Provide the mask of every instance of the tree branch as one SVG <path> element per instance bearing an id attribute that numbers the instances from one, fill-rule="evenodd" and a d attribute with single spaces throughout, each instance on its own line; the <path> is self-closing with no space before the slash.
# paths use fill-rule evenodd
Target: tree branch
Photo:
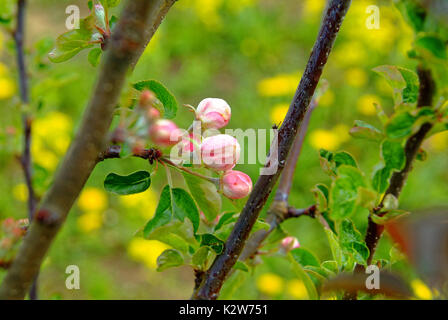
<path id="1" fill-rule="evenodd" d="M 198 289 L 193 295 L 192 299 L 216 299 L 224 281 L 241 253 L 252 228 L 258 216 L 280 175 L 298 130 L 308 108 L 340 27 L 350 4 L 351 0 L 331 0 L 329 4 L 317 39 L 305 70 L 285 119 L 278 133 L 278 145 L 273 147 L 278 149 L 278 159 L 268 158 L 267 167 L 270 161 L 278 161 L 278 171 L 271 175 L 264 175 L 260 176 L 240 216 L 226 242 L 223 253 L 217 257 L 208 271 Z M 272 149 L 270 154 L 275 154 Z"/>
<path id="2" fill-rule="evenodd" d="M 387 195 L 391 194 L 398 199 L 400 195 L 409 174 L 412 169 L 413 162 L 427 134 L 432 129 L 432 124 L 428 123 L 424 123 L 415 134 L 414 134 L 407 140 L 404 148 L 405 152 L 406 160 L 404 168 L 400 171 L 394 172 L 390 180 L 389 186 L 382 198 L 377 208 L 375 208 L 373 213 L 379 214 L 384 205 L 384 201 Z M 436 90 L 436 86 L 432 76 L 431 71 L 420 66 L 417 71 L 420 82 L 419 92 L 419 96 L 417 104 L 417 108 L 425 107 L 433 105 L 433 98 Z M 376 248 L 384 230 L 384 226 L 376 224 L 369 215 L 368 224 L 365 240 L 366 244 L 369 249 L 370 254 L 367 260 L 367 265 L 371 264 Z M 365 273 L 365 265 L 357 264 L 355 268 L 355 273 Z M 356 293 L 351 292 L 345 295 L 345 299 L 356 299 Z"/>
<path id="3" fill-rule="evenodd" d="M 107 49 L 96 86 L 75 139 L 54 179 L 53 185 L 45 196 L 16 257 L 0 288 L 0 299 L 22 299 L 38 271 L 43 259 L 53 240 L 66 218 L 69 211 L 95 166 L 100 152 L 104 150 L 107 142 L 108 131 L 119 96 L 129 69 L 135 65 L 138 59 L 168 10 L 174 4 L 175 0 L 128 0 Z"/>
<path id="4" fill-rule="evenodd" d="M 20 97 L 22 104 L 23 111 L 22 118 L 24 137 L 23 152 L 19 159 L 23 172 L 24 172 L 25 182 L 28 192 L 28 218 L 31 222 L 37 203 L 37 198 L 33 187 L 32 172 L 31 140 L 32 134 L 32 120 L 27 109 L 29 102 L 29 92 L 28 77 L 26 68 L 24 48 L 25 28 L 25 20 L 27 1 L 25 0 L 19 0 L 17 3 L 17 23 L 14 35 L 14 39 L 16 47 L 16 55 L 19 78 Z M 29 294 L 31 300 L 37 300 L 37 275 L 31 287 Z"/>

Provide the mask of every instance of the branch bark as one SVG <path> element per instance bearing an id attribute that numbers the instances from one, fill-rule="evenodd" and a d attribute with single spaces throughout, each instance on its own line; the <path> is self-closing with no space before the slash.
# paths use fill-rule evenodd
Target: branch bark
<path id="1" fill-rule="evenodd" d="M 331 0 L 328 5 L 320 31 L 307 65 L 285 119 L 279 131 L 277 149 L 278 147 L 278 159 L 268 158 L 267 167 L 270 161 L 278 161 L 278 170 L 274 174 L 260 176 L 225 245 L 223 253 L 217 257 L 208 271 L 198 289 L 193 294 L 192 299 L 216 299 L 224 281 L 241 253 L 252 228 L 257 219 L 259 214 L 281 173 L 294 140 L 308 108 L 340 27 L 351 2 L 350 0 Z"/>
<path id="2" fill-rule="evenodd" d="M 134 67 L 143 51 L 168 11 L 176 0 L 128 0 L 115 30 L 108 45 L 97 83 L 77 134 L 61 166 L 56 175 L 52 186 L 43 199 L 20 249 L 0 288 L 0 299 L 23 299 L 32 281 L 39 269 L 43 259 L 53 240 L 66 218 L 69 211 L 95 166 L 100 152 L 104 150 L 107 142 L 108 130 L 112 120 L 114 109 L 117 103 L 129 69 Z"/>

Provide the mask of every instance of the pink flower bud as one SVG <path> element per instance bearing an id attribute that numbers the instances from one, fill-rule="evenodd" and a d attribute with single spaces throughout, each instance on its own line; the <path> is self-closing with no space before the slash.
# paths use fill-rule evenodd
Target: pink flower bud
<path id="1" fill-rule="evenodd" d="M 147 112 L 147 116 L 150 121 L 152 121 L 160 118 L 160 111 L 153 107 L 150 107 Z"/>
<path id="2" fill-rule="evenodd" d="M 231 199 L 238 199 L 246 197 L 250 193 L 252 189 L 252 182 L 250 177 L 246 174 L 240 171 L 230 170 L 225 173 L 222 180 L 223 186 L 223 192 L 225 196 Z"/>
<path id="3" fill-rule="evenodd" d="M 281 243 L 282 248 L 286 251 L 291 251 L 289 250 L 295 249 L 300 247 L 300 244 L 297 238 L 290 236 L 288 236 L 283 239 Z"/>
<path id="4" fill-rule="evenodd" d="M 171 160 L 175 161 L 180 160 L 185 163 L 194 164 L 200 165 L 201 163 L 199 155 L 201 147 L 201 136 L 195 135 L 192 132 L 188 134 L 188 136 L 184 135 L 180 141 L 172 148 L 170 154 Z"/>
<path id="5" fill-rule="evenodd" d="M 213 128 L 218 129 L 223 127 L 227 125 L 230 119 L 231 115 L 231 109 L 225 100 L 217 98 L 206 98 L 200 102 L 196 111 L 196 116 L 198 120 L 200 120 L 205 128 Z"/>
<path id="6" fill-rule="evenodd" d="M 165 119 L 161 119 L 156 121 L 149 129 L 149 135 L 152 141 L 156 144 L 162 147 L 166 147 L 174 145 L 177 143 L 181 136 L 181 131 L 174 122 Z"/>
<path id="7" fill-rule="evenodd" d="M 139 99 L 139 106 L 143 108 L 150 107 L 152 104 L 155 98 L 155 96 L 153 92 L 147 89 L 141 92 Z"/>
<path id="8" fill-rule="evenodd" d="M 233 137 L 229 135 L 223 134 L 218 135 L 209 137 L 203 140 L 201 147 L 201 152 L 202 160 L 206 167 L 216 170 L 221 171 L 226 171 L 232 169 L 235 165 L 239 158 L 240 154 L 240 146 L 237 140 Z"/>

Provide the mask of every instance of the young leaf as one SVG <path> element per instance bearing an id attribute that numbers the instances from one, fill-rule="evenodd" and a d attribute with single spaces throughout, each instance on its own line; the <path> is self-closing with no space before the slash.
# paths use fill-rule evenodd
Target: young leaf
<path id="1" fill-rule="evenodd" d="M 193 232 L 196 233 L 199 223 L 199 213 L 193 200 L 189 194 L 185 190 L 178 188 L 171 189 L 168 184 L 162 191 L 160 199 L 154 218 L 148 222 L 144 229 L 144 233 L 145 237 L 149 237 L 152 232 L 156 229 L 167 224 L 174 219 L 178 220 L 182 222 L 187 218 L 191 221 L 193 228 Z"/>
<path id="2" fill-rule="evenodd" d="M 384 136 L 381 131 L 376 128 L 373 126 L 363 121 L 359 120 L 355 120 L 354 126 L 350 129 L 349 133 L 355 138 L 370 140 L 375 141 L 380 141 L 382 140 Z"/>
<path id="3" fill-rule="evenodd" d="M 421 56 L 425 56 L 429 54 L 438 59 L 446 60 L 448 58 L 446 45 L 438 36 L 432 35 L 423 34 L 418 36 L 414 43 L 417 51 L 419 51 Z"/>
<path id="4" fill-rule="evenodd" d="M 400 210 L 396 209 L 394 210 L 389 210 L 382 216 L 381 216 L 374 214 L 371 217 L 373 221 L 377 224 L 382 225 L 386 224 L 401 217 L 409 214 L 410 212 L 404 210 Z"/>
<path id="5" fill-rule="evenodd" d="M 411 25 L 415 32 L 419 32 L 423 30 L 427 14 L 425 9 L 419 2 L 412 0 L 395 0 L 394 2 L 396 6 L 399 10 L 408 24 Z"/>
<path id="6" fill-rule="evenodd" d="M 215 232 L 222 228 L 223 226 L 231 223 L 236 221 L 237 220 L 236 213 L 234 212 L 229 212 L 222 215 L 214 229 Z"/>
<path id="7" fill-rule="evenodd" d="M 175 117 L 177 112 L 178 106 L 177 102 L 175 98 L 171 93 L 164 85 L 159 82 L 155 80 L 147 80 L 145 81 L 141 81 L 133 85 L 134 88 L 139 91 L 143 91 L 144 89 L 148 89 L 152 91 L 156 96 L 159 101 L 163 104 L 164 108 L 164 118 L 171 119 Z"/>
<path id="8" fill-rule="evenodd" d="M 312 266 L 319 267 L 320 263 L 316 257 L 309 251 L 303 248 L 297 248 L 292 250 L 291 249 L 290 253 L 294 259 L 296 261 L 302 265 L 303 267 Z"/>
<path id="9" fill-rule="evenodd" d="M 199 207 L 206 217 L 208 221 L 212 222 L 221 211 L 222 199 L 218 192 L 216 187 L 213 183 L 187 173 L 183 174 L 186 183 L 193 197 L 196 201 Z"/>
<path id="10" fill-rule="evenodd" d="M 88 60 L 90 64 L 94 67 L 98 66 L 102 52 L 103 51 L 99 48 L 95 48 L 91 50 L 88 55 Z"/>
<path id="11" fill-rule="evenodd" d="M 375 171 L 372 181 L 372 185 L 374 189 L 375 190 L 379 193 L 383 193 L 387 188 L 389 184 L 389 179 L 391 174 L 391 170 L 387 167 L 382 167 Z"/>
<path id="12" fill-rule="evenodd" d="M 391 117 L 389 121 L 386 126 L 386 133 L 388 137 L 393 139 L 406 137 L 408 135 L 412 132 L 412 128 L 416 119 L 408 112 L 400 112 Z"/>
<path id="13" fill-rule="evenodd" d="M 384 77 L 389 84 L 392 88 L 394 92 L 394 101 L 396 106 L 402 103 L 414 103 L 417 101 L 419 84 L 418 76 L 412 71 L 401 67 L 384 65 L 374 68 L 373 70 Z"/>
<path id="14" fill-rule="evenodd" d="M 343 165 L 338 168 L 338 177 L 333 181 L 330 193 L 330 200 L 329 205 L 332 219 L 337 220 L 343 219 L 349 217 L 353 214 L 357 200 L 358 188 L 364 184 L 362 175 L 360 171 L 352 166 Z"/>
<path id="15" fill-rule="evenodd" d="M 190 247 L 196 248 L 198 247 L 198 243 L 194 235 L 193 225 L 190 220 L 186 219 L 183 222 L 176 220 L 171 221 L 156 228 L 150 233 L 144 233 L 145 238 L 152 240 L 157 240 L 166 244 L 180 251 L 185 253 L 189 253 Z"/>
<path id="16" fill-rule="evenodd" d="M 335 163 L 337 168 L 342 165 L 346 165 L 351 166 L 357 168 L 357 165 L 355 160 L 352 155 L 347 152 L 343 151 L 342 152 L 338 152 L 334 154 L 333 160 Z"/>
<path id="17" fill-rule="evenodd" d="M 342 268 L 344 260 L 343 258 L 343 254 L 338 240 L 335 233 L 331 230 L 326 228 L 324 230 L 325 232 L 329 243 L 333 258 L 336 261 L 338 266 Z"/>
<path id="18" fill-rule="evenodd" d="M 241 261 L 237 261 L 234 266 L 233 268 L 237 270 L 240 270 L 244 272 L 249 272 L 249 267 L 245 263 Z"/>
<path id="19" fill-rule="evenodd" d="M 311 300 L 315 300 L 319 299 L 319 296 L 316 288 L 313 282 L 310 277 L 305 271 L 303 267 L 299 262 L 295 260 L 291 253 L 288 253 L 288 259 L 290 260 L 294 272 L 304 284 L 307 291 L 308 295 Z"/>
<path id="20" fill-rule="evenodd" d="M 93 45 L 91 42 L 93 34 L 97 31 L 94 28 L 94 19 L 93 14 L 91 14 L 84 19 L 80 19 L 80 28 L 78 29 L 71 30 L 59 36 L 56 40 L 55 48 L 48 54 L 49 60 L 55 63 L 63 62 L 68 60 L 77 54 L 84 49 L 92 47 Z"/>
<path id="21" fill-rule="evenodd" d="M 211 248 L 217 254 L 221 254 L 221 253 L 224 248 L 224 241 L 221 240 L 215 236 L 211 234 L 202 234 L 201 237 L 201 241 L 200 245 L 203 246 L 207 246 Z"/>
<path id="22" fill-rule="evenodd" d="M 347 254 L 351 255 L 355 261 L 359 264 L 366 264 L 367 259 L 369 255 L 369 251 L 366 245 L 365 245 L 363 237 L 355 227 L 352 221 L 346 219 L 341 222 L 339 230 L 339 239 L 340 245 L 343 251 Z"/>
<path id="23" fill-rule="evenodd" d="M 179 251 L 172 249 L 168 249 L 164 251 L 163 251 L 161 255 L 157 258 L 157 271 L 163 271 L 169 268 L 174 267 L 181 266 L 184 262 L 184 260 L 182 256 Z"/>
<path id="24" fill-rule="evenodd" d="M 400 143 L 395 141 L 390 140 L 386 140 L 382 142 L 381 150 L 382 156 L 384 160 L 387 167 L 391 169 L 400 170 L 404 167 L 406 160 L 404 149 Z"/>
<path id="25" fill-rule="evenodd" d="M 114 173 L 109 173 L 106 178 L 104 182 L 104 186 L 107 191 L 121 195 L 126 195 L 138 193 L 142 192 L 149 188 L 151 181 L 150 177 L 150 173 L 146 171 L 139 171 L 131 174 L 127 176 L 121 176 Z"/>
<path id="26" fill-rule="evenodd" d="M 204 247 L 201 247 L 193 254 L 192 259 L 192 264 L 202 269 L 208 257 L 210 248 L 206 246 L 202 246 Z"/>

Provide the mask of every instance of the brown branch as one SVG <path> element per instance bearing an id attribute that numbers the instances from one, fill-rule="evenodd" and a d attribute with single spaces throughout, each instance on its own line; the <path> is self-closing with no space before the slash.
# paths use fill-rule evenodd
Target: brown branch
<path id="1" fill-rule="evenodd" d="M 281 173 L 287 157 L 310 103 L 331 50 L 335 39 L 351 1 L 347 0 L 331 0 L 326 10 L 325 16 L 317 39 L 305 70 L 285 119 L 278 133 L 278 144 L 273 148 L 278 148 L 278 153 L 271 150 L 271 155 L 278 154 L 278 159 L 268 158 L 266 166 L 269 166 L 271 161 L 278 161 L 278 171 L 273 174 L 260 176 L 226 243 L 222 254 L 217 257 L 208 271 L 197 291 L 193 295 L 192 299 L 216 299 L 225 280 L 242 251 L 249 234 Z"/>
<path id="2" fill-rule="evenodd" d="M 383 207 L 386 196 L 390 194 L 394 196 L 398 199 L 400 195 L 408 176 L 411 171 L 414 160 L 427 134 L 432 128 L 432 123 L 424 123 L 414 135 L 407 139 L 404 150 L 406 158 L 405 166 L 401 171 L 397 171 L 392 174 L 389 182 L 389 186 L 381 200 L 377 208 L 374 209 L 372 213 L 380 214 Z M 433 105 L 433 99 L 436 89 L 435 83 L 432 77 L 430 70 L 419 67 L 417 71 L 420 82 L 419 92 L 419 96 L 417 104 L 417 108 L 425 107 Z M 370 253 L 367 261 L 367 265 L 371 264 L 376 248 L 384 230 L 384 226 L 376 224 L 369 215 L 368 224 L 365 241 Z M 357 264 L 354 273 L 364 273 L 366 269 L 364 265 Z M 345 295 L 345 299 L 356 299 L 356 293 L 351 292 Z"/>
<path id="3" fill-rule="evenodd" d="M 20 157 L 20 162 L 23 172 L 24 172 L 25 182 L 28 192 L 28 217 L 31 222 L 37 203 L 37 198 L 34 190 L 32 176 L 31 135 L 32 137 L 32 121 L 31 117 L 26 109 L 29 103 L 29 90 L 28 77 L 26 68 L 24 48 L 25 28 L 25 20 L 27 1 L 25 0 L 19 0 L 17 3 L 17 24 L 13 35 L 16 47 L 16 56 L 18 69 L 20 94 L 21 101 L 24 109 L 22 116 L 22 120 L 24 133 L 24 142 L 22 155 Z M 37 289 L 37 275 L 28 294 L 31 300 L 38 300 Z"/>
<path id="4" fill-rule="evenodd" d="M 19 251 L 0 288 L 0 299 L 23 299 L 45 256 L 53 240 L 66 218 L 69 211 L 95 166 L 100 152 L 104 149 L 107 142 L 108 132 L 112 119 L 113 113 L 129 70 L 135 64 L 163 18 L 175 0 L 128 0 L 115 30 L 107 47 L 97 83 L 77 134 L 61 166 L 56 175 L 52 186 L 44 198 L 40 207 L 35 216 Z"/>

